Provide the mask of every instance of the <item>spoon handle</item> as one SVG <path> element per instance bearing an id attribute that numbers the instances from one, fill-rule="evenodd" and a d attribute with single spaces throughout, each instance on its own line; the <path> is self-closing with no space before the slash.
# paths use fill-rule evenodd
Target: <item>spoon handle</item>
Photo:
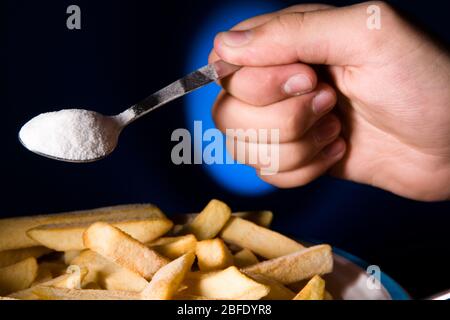
<path id="1" fill-rule="evenodd" d="M 218 61 L 204 66 L 197 70 L 174 82 L 160 90 L 154 93 L 138 103 L 134 105 L 119 115 L 123 120 L 123 124 L 126 125 L 161 106 L 186 94 L 204 86 L 210 83 L 221 79 L 233 73 L 241 68 L 240 66 L 233 65 L 220 60 Z"/>

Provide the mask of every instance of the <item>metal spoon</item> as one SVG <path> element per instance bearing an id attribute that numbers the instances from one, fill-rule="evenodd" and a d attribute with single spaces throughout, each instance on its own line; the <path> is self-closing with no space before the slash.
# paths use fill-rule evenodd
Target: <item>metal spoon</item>
<path id="1" fill-rule="evenodd" d="M 19 139 L 23 146 L 34 153 L 53 159 L 61 161 L 80 163 L 96 161 L 106 157 L 114 150 L 117 145 L 118 138 L 122 130 L 129 124 L 137 119 L 169 102 L 210 83 L 221 79 L 231 74 L 240 69 L 240 66 L 232 65 L 223 61 L 218 61 L 207 65 L 189 74 L 158 91 L 119 114 L 114 116 L 105 116 L 95 112 L 85 111 L 91 115 L 95 115 L 96 120 L 100 123 L 98 132 L 94 133 L 108 137 L 108 146 L 102 151 L 94 157 L 89 158 L 83 157 L 62 158 L 48 153 L 32 146 L 32 143 L 26 141 L 22 133 L 24 126 L 19 134 Z M 82 146 L 76 144 L 70 147 L 76 148 Z M 81 117 L 80 122 L 84 119 Z"/>

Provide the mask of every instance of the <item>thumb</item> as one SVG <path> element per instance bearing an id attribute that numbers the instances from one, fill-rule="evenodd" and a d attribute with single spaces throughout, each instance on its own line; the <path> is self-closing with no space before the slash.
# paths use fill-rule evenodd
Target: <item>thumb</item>
<path id="1" fill-rule="evenodd" d="M 368 8 L 374 2 L 352 6 L 319 11 L 287 13 L 277 16 L 264 24 L 248 30 L 223 32 L 217 35 L 214 43 L 215 51 L 222 59 L 233 64 L 251 66 L 261 66 L 285 64 L 301 61 L 305 63 L 337 65 L 352 64 L 358 63 L 365 55 L 367 45 L 371 43 L 374 37 L 379 38 L 380 30 L 370 30 L 367 26 Z M 380 13 L 386 7 L 385 3 L 380 3 Z"/>

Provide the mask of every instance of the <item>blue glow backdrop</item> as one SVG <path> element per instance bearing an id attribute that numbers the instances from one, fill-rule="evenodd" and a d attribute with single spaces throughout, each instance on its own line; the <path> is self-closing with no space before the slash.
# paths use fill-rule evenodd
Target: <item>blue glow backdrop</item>
<path id="1" fill-rule="evenodd" d="M 191 38 L 190 51 L 187 61 L 186 73 L 196 69 L 204 65 L 208 58 L 215 35 L 219 32 L 230 29 L 234 25 L 253 16 L 276 10 L 277 6 L 275 1 L 244 1 L 240 3 L 218 3 L 204 18 L 197 21 L 195 35 Z M 258 178 L 253 168 L 244 165 L 238 164 L 231 165 L 213 164 L 203 167 L 214 179 L 219 184 L 231 192 L 246 195 L 262 195 L 275 189 Z M 194 121 L 201 119 L 204 131 L 210 128 L 214 128 L 214 124 L 210 112 L 209 112 L 220 89 L 219 85 L 211 85 L 193 93 L 186 97 L 187 107 L 186 111 L 188 127 L 193 134 L 193 129 Z M 226 157 L 230 160 L 231 156 L 227 153 Z M 204 145 L 202 150 L 194 150 L 197 152 L 203 152 Z"/>

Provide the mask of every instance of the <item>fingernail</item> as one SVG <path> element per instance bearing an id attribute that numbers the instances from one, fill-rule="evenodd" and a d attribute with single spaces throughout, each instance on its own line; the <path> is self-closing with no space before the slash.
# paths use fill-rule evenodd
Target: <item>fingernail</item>
<path id="1" fill-rule="evenodd" d="M 283 88 L 286 93 L 290 95 L 300 95 L 309 92 L 313 89 L 313 85 L 311 79 L 305 75 L 301 74 L 298 74 L 291 76 L 285 83 Z"/>
<path id="2" fill-rule="evenodd" d="M 312 103 L 312 108 L 314 113 L 317 114 L 321 114 L 329 110 L 333 107 L 332 103 L 333 103 L 334 98 L 333 94 L 328 91 L 324 90 L 322 90 L 313 98 Z"/>
<path id="3" fill-rule="evenodd" d="M 320 125 L 316 130 L 314 134 L 315 141 L 319 143 L 328 140 L 337 135 L 337 134 L 339 130 L 339 126 L 338 121 L 334 120 L 332 121 L 328 121 Z"/>
<path id="4" fill-rule="evenodd" d="M 221 37 L 224 44 L 230 47 L 238 47 L 242 46 L 246 44 L 250 41 L 250 33 L 249 29 L 244 31 L 233 31 L 223 32 Z"/>
<path id="5" fill-rule="evenodd" d="M 327 158 L 332 158 L 336 156 L 342 152 L 344 150 L 345 146 L 344 142 L 341 140 L 339 140 L 324 148 L 322 151 L 323 156 Z"/>

